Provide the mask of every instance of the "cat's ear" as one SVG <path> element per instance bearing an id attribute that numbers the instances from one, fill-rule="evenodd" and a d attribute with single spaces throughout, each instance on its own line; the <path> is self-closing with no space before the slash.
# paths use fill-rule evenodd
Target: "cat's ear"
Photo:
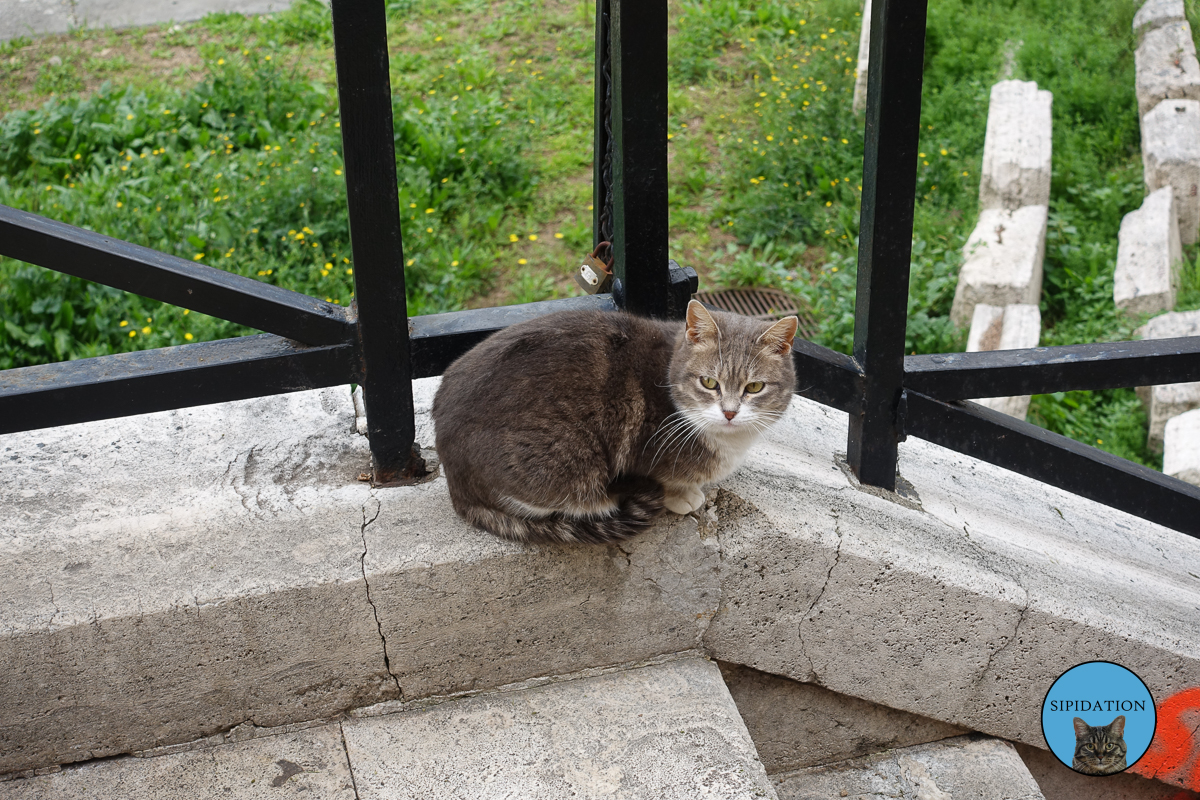
<path id="1" fill-rule="evenodd" d="M 1109 726 L 1110 735 L 1117 737 L 1123 737 L 1123 731 L 1125 723 L 1125 716 L 1120 714 Z"/>
<path id="2" fill-rule="evenodd" d="M 1074 728 L 1077 739 L 1082 739 L 1090 734 L 1090 726 L 1082 719 L 1076 716 L 1073 720 Z"/>
<path id="3" fill-rule="evenodd" d="M 686 316 L 686 329 L 688 341 L 693 344 L 698 344 L 705 341 L 717 342 L 718 338 L 717 324 L 711 313 L 699 302 L 692 299 L 688 304 Z"/>
<path id="4" fill-rule="evenodd" d="M 777 322 L 760 335 L 758 342 L 771 352 L 780 355 L 790 353 L 798 325 L 798 316 L 789 316 Z"/>

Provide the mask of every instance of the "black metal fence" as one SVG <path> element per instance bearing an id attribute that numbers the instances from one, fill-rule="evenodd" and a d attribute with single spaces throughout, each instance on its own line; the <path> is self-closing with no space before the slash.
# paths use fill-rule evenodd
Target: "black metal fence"
<path id="1" fill-rule="evenodd" d="M 411 318 L 407 316 L 395 163 L 384 0 L 333 0 L 332 7 L 356 298 L 349 309 L 0 205 L 0 254 L 263 330 L 262 335 L 17 369 L 0 373 L 0 433 L 31 429 L 350 383 L 363 383 L 376 484 L 403 484 L 424 472 L 416 447 L 411 379 L 441 374 L 452 360 L 491 333 L 521 320 L 565 308 L 624 309 L 649 316 L 678 317 L 696 286 L 695 273 L 668 261 L 667 149 L 667 6 L 665 0 L 597 0 L 594 241 L 612 241 L 615 278 L 611 294 Z M 1200 338 L 904 357 L 927 0 L 875 0 L 872 14 L 854 352 L 853 358 L 801 340 L 793 348 L 801 394 L 849 413 L 848 460 L 863 483 L 895 490 L 898 444 L 911 434 L 1195 536 L 1200 536 L 1200 489 L 963 399 L 1160 384 L 1200 379 Z"/>

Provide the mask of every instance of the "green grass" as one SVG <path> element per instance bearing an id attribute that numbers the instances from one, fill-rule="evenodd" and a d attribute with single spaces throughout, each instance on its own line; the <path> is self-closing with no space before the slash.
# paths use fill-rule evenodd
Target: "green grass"
<path id="1" fill-rule="evenodd" d="M 118 32 L 102 31 L 0 45 L 0 101 L 21 109 L 0 121 L 0 202 L 344 304 L 351 300 L 352 282 L 329 16 L 318 0 L 305 0 L 270 18 L 217 14 L 191 25 Z M 411 314 L 575 294 L 569 275 L 591 240 L 592 4 L 543 0 L 395 0 L 388 5 L 397 158 Z M 818 342 L 847 353 L 851 349 L 863 146 L 862 122 L 850 110 L 860 21 L 858 0 L 672 0 L 669 105 L 671 256 L 698 269 L 704 285 L 779 285 L 803 297 L 819 321 Z M 963 245 L 974 224 L 989 93 L 1009 58 L 1014 76 L 1054 92 L 1053 184 L 1042 304 L 1044 345 L 1127 339 L 1139 322 L 1118 316 L 1111 300 L 1118 224 L 1143 199 L 1130 27 L 1134 7 L 1123 0 L 930 0 L 906 351 L 920 353 L 962 349 L 966 335 L 948 321 Z M 0 259 L 0 368 L 237 334 L 237 326 Z M 1030 418 L 1048 428 L 1155 467 L 1160 459 L 1145 450 L 1144 420 L 1131 390 L 1038 396 Z M 1189 249 L 1178 309 L 1200 308 L 1200 249 Z"/>

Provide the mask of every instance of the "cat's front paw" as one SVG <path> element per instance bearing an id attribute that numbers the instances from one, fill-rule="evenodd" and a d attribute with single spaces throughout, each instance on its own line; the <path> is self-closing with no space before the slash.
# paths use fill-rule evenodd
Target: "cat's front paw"
<path id="1" fill-rule="evenodd" d="M 699 487 L 674 488 L 668 491 L 664 499 L 664 504 L 669 511 L 682 515 L 688 514 L 703 506 L 706 497 Z"/>

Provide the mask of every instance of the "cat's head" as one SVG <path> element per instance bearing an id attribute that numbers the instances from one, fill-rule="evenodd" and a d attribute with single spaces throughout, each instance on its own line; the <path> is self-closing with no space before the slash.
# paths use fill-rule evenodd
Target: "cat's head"
<path id="1" fill-rule="evenodd" d="M 1125 719 L 1124 715 L 1120 715 L 1107 725 L 1091 726 L 1083 719 L 1075 717 L 1073 721 L 1076 738 L 1075 759 L 1086 768 L 1102 772 L 1114 772 L 1124 768 L 1126 755 L 1126 745 L 1123 738 Z"/>
<path id="2" fill-rule="evenodd" d="M 759 433 L 782 416 L 790 402 L 796 386 L 791 350 L 799 319 L 792 315 L 774 323 L 758 321 L 739 315 L 710 311 L 693 299 L 687 309 L 686 330 L 672 361 L 670 378 L 675 406 L 705 433 L 717 436 L 740 436 Z"/>

